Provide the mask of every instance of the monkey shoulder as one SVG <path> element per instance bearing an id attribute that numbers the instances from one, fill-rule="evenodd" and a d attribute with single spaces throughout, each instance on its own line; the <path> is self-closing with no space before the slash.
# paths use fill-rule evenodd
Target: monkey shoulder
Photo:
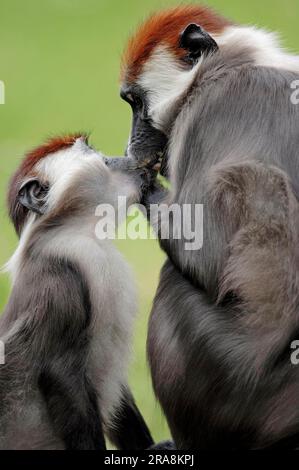
<path id="1" fill-rule="evenodd" d="M 295 110 L 291 98 L 293 90 L 292 86 L 299 78 L 299 71 L 286 70 L 273 67 L 256 66 L 246 54 L 242 56 L 242 52 L 231 55 L 216 55 L 201 68 L 194 82 L 187 92 L 182 109 L 192 111 L 188 114 L 193 122 L 200 112 L 206 117 L 215 110 L 215 116 L 219 116 L 221 120 L 233 117 L 237 109 L 243 116 L 238 115 L 236 117 L 239 123 L 241 116 L 245 122 L 252 119 L 251 110 L 266 117 L 272 108 L 277 111 L 277 106 Z M 186 120 L 186 113 L 183 112 L 181 118 Z"/>
<path id="2" fill-rule="evenodd" d="M 51 323 L 53 335 L 64 328 L 69 323 L 79 329 L 85 328 L 90 318 L 91 306 L 89 288 L 78 264 L 74 261 L 66 258 L 51 256 L 28 256 L 25 260 L 14 283 L 11 295 L 4 313 L 4 324 L 11 326 L 16 320 L 23 321 L 24 335 L 28 329 L 28 325 L 36 325 L 41 328 L 43 324 Z"/>
<path id="3" fill-rule="evenodd" d="M 298 127 L 299 123 L 299 107 L 292 104 L 291 97 L 293 91 L 290 84 L 299 76 L 294 72 L 266 67 L 257 67 L 252 64 L 242 66 L 216 72 L 206 71 L 193 87 L 175 123 L 170 146 L 172 172 L 178 182 L 177 187 L 182 188 L 187 175 L 195 174 L 199 176 L 195 181 L 194 188 L 197 199 L 202 196 L 201 191 L 208 177 L 211 166 L 227 159 L 238 161 L 243 157 L 281 166 L 291 174 L 296 174 L 297 162 L 297 150 L 299 143 Z M 189 186 L 187 194 L 193 194 Z"/>

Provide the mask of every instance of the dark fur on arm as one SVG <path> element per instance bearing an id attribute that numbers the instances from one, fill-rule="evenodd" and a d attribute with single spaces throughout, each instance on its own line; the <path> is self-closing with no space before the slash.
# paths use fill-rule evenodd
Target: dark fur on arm
<path id="1" fill-rule="evenodd" d="M 38 326 L 42 331 L 36 331 L 34 336 L 39 338 L 35 345 L 39 371 L 38 386 L 45 400 L 49 416 L 56 434 L 64 441 L 67 449 L 80 450 L 105 449 L 105 442 L 102 429 L 101 417 L 98 407 L 96 393 L 87 375 L 86 366 L 89 337 L 88 333 L 91 311 L 91 307 L 88 289 L 77 267 L 67 261 L 57 261 L 53 259 L 48 264 L 48 272 L 41 276 L 39 295 L 37 302 L 38 314 L 43 315 L 43 322 L 38 322 Z"/>
<path id="2" fill-rule="evenodd" d="M 56 374 L 50 367 L 41 373 L 39 379 L 39 387 L 45 399 L 50 418 L 56 431 L 63 439 L 68 450 L 105 450 L 106 448 L 102 429 L 102 425 L 97 403 L 97 397 L 92 385 L 86 377 L 81 377 L 80 381 L 71 379 L 76 376 L 76 371 L 69 371 L 68 375 L 63 377 L 60 373 Z"/>
<path id="3" fill-rule="evenodd" d="M 169 191 L 164 187 L 162 185 L 158 180 L 155 180 L 150 187 L 147 192 L 145 192 L 142 202 L 145 206 L 147 210 L 148 216 L 149 216 L 150 205 L 153 204 L 159 204 L 163 203 L 166 199 L 168 195 Z"/>
<path id="4" fill-rule="evenodd" d="M 116 412 L 116 416 L 114 426 L 111 426 L 109 433 L 109 437 L 112 443 L 120 450 L 139 450 L 146 449 L 153 444 L 153 440 L 145 422 L 136 405 L 133 397 L 128 387 L 123 390 L 121 405 L 120 409 Z"/>

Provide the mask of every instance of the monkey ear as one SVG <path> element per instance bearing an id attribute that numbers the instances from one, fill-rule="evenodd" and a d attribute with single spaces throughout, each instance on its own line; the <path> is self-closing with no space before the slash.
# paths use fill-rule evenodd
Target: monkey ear
<path id="1" fill-rule="evenodd" d="M 47 185 L 42 184 L 37 178 L 33 178 L 26 181 L 21 187 L 18 194 L 18 199 L 21 205 L 22 205 L 27 209 L 40 215 L 45 213 L 46 198 L 49 189 Z"/>
<path id="2" fill-rule="evenodd" d="M 187 26 L 180 36 L 179 45 L 180 48 L 186 49 L 189 53 L 187 57 L 188 62 L 191 62 L 192 64 L 196 63 L 203 53 L 207 54 L 212 53 L 218 50 L 218 46 L 215 40 L 202 28 L 198 25 L 193 23 Z"/>

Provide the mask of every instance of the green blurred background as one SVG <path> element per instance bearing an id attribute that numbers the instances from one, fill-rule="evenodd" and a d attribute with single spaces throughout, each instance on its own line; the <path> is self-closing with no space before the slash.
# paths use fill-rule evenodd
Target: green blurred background
<path id="1" fill-rule="evenodd" d="M 106 154 L 121 155 L 125 147 L 130 125 L 130 111 L 128 106 L 119 99 L 119 86 L 118 81 L 120 56 L 127 37 L 147 14 L 159 8 L 186 2 L 168 0 L 0 0 L 0 80 L 4 81 L 6 88 L 6 105 L 0 105 L 0 266 L 9 258 L 16 246 L 17 241 L 6 214 L 5 195 L 8 180 L 24 152 L 50 135 L 79 130 L 86 130 L 92 133 L 91 142 Z M 165 421 L 153 397 L 145 356 L 145 346 L 147 319 L 157 284 L 159 271 L 163 258 L 156 241 L 118 241 L 120 248 L 133 267 L 140 292 L 140 311 L 136 327 L 134 359 L 131 369 L 130 382 L 138 403 L 156 439 L 167 438 L 169 434 Z M 299 15 L 299 0 L 252 0 L 248 2 L 237 0 L 212 0 L 207 3 L 238 22 L 256 24 L 281 32 L 286 46 L 295 51 L 299 49 L 298 19 Z M 9 294 L 9 280 L 3 273 L 0 277 L 0 311 L 2 311 Z"/>

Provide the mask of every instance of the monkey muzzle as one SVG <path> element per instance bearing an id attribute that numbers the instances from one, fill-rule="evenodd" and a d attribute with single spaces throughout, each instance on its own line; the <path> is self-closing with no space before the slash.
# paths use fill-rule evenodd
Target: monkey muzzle
<path id="1" fill-rule="evenodd" d="M 140 161 L 128 156 L 126 157 L 104 157 L 104 162 L 109 169 L 117 171 L 124 171 L 128 172 L 132 171 L 136 171 L 148 168 L 149 169 L 153 169 L 154 163 L 149 159 L 144 161 Z"/>

